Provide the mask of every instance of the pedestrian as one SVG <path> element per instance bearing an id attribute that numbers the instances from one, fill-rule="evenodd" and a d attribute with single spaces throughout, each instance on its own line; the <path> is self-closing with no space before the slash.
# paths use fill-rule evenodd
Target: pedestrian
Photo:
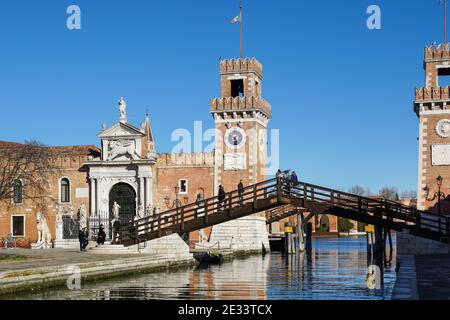
<path id="1" fill-rule="evenodd" d="M 203 191 L 201 191 L 197 194 L 196 203 L 197 207 L 196 212 L 196 219 L 197 217 L 201 217 L 204 215 L 205 207 L 204 209 L 205 203 L 204 198 Z"/>
<path id="2" fill-rule="evenodd" d="M 129 222 L 129 227 L 128 229 L 130 240 L 131 238 L 136 245 L 137 239 L 136 234 L 135 219 L 130 219 Z"/>
<path id="3" fill-rule="evenodd" d="M 113 244 L 117 244 L 119 243 L 120 233 L 121 222 L 119 217 L 117 217 L 114 222 L 113 225 Z"/>
<path id="4" fill-rule="evenodd" d="M 295 183 L 298 182 L 298 178 L 296 172 L 294 171 L 292 171 L 290 180 Z"/>
<path id="5" fill-rule="evenodd" d="M 284 175 L 282 171 L 280 170 L 282 169 L 278 169 L 277 174 L 276 172 L 276 177 L 277 179 L 281 179 L 284 178 Z"/>
<path id="6" fill-rule="evenodd" d="M 84 240 L 85 242 L 84 238 L 85 236 L 84 229 L 80 229 L 79 232 L 79 238 L 80 248 L 80 252 L 82 252 L 84 247 Z"/>
<path id="7" fill-rule="evenodd" d="M 97 237 L 97 244 L 100 245 L 104 245 L 104 243 L 106 239 L 106 234 L 104 230 L 104 224 L 100 225 Z"/>
<path id="8" fill-rule="evenodd" d="M 13 242 L 13 234 L 11 233 L 10 232 L 7 236 L 5 243 L 5 248 L 10 249 L 14 247 Z"/>
<path id="9" fill-rule="evenodd" d="M 86 251 L 86 247 L 88 246 L 89 242 L 89 233 L 87 229 L 88 228 L 83 228 L 83 234 L 84 232 L 83 241 L 83 251 Z"/>
<path id="10" fill-rule="evenodd" d="M 219 211 L 221 211 L 223 210 L 225 206 L 225 202 L 226 194 L 223 186 L 221 185 L 219 185 L 218 197 L 219 205 Z"/>
<path id="11" fill-rule="evenodd" d="M 290 178 L 291 182 L 290 183 L 292 188 L 295 188 L 298 184 L 298 179 L 297 175 L 295 171 L 292 171 Z M 295 190 L 294 191 L 295 193 Z"/>
<path id="12" fill-rule="evenodd" d="M 241 179 L 238 185 L 238 206 L 242 206 L 243 204 L 243 195 L 245 191 L 244 185 L 243 184 L 243 180 Z"/>

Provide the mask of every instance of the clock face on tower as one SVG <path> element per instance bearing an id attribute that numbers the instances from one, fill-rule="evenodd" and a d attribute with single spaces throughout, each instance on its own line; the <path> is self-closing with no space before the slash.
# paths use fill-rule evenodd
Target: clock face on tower
<path id="1" fill-rule="evenodd" d="M 246 136 L 244 131 L 240 128 L 231 128 L 226 131 L 225 138 L 225 142 L 227 146 L 234 149 L 238 149 L 242 147 L 245 143 Z"/>
<path id="2" fill-rule="evenodd" d="M 439 121 L 436 126 L 436 132 L 440 137 L 445 138 L 449 138 L 450 136 L 450 120 L 448 119 L 444 119 L 440 121 Z"/>

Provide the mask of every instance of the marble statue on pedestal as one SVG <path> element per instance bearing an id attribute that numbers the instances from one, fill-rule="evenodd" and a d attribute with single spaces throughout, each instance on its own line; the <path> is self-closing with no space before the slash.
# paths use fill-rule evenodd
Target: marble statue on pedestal
<path id="1" fill-rule="evenodd" d="M 115 219 L 119 218 L 119 214 L 120 212 L 121 206 L 115 201 L 112 208 L 112 215 L 114 219 Z"/>
<path id="2" fill-rule="evenodd" d="M 85 206 L 84 202 L 82 202 L 79 209 L 79 223 L 80 229 L 86 228 L 87 226 L 87 225 L 86 206 Z"/>
<path id="3" fill-rule="evenodd" d="M 138 208 L 138 212 L 137 217 L 139 219 L 141 219 L 145 217 L 145 210 L 143 205 L 141 203 Z"/>
<path id="4" fill-rule="evenodd" d="M 63 217 L 64 213 L 63 208 L 62 206 L 57 206 L 56 209 L 56 239 L 58 240 L 62 240 L 63 238 L 64 231 L 63 228 Z"/>
<path id="5" fill-rule="evenodd" d="M 51 243 L 52 239 L 51 240 L 51 235 L 45 216 L 40 212 L 38 212 L 36 216 L 37 226 L 38 239 L 37 242 L 39 244 L 44 244 L 48 247 Z"/>
<path id="6" fill-rule="evenodd" d="M 123 97 L 121 97 L 118 102 L 119 106 L 120 118 L 120 122 L 127 122 L 126 109 L 126 102 Z"/>
<path id="7" fill-rule="evenodd" d="M 146 209 L 146 216 L 152 216 L 152 212 L 153 214 L 151 204 L 149 204 Z"/>

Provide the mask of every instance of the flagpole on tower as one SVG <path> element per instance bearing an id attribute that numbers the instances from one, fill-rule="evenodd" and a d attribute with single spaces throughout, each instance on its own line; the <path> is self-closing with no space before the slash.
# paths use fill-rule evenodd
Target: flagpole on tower
<path id="1" fill-rule="evenodd" d="M 447 44 L 446 37 L 447 39 L 447 0 L 444 0 L 444 44 Z"/>
<path id="2" fill-rule="evenodd" d="M 242 60 L 243 56 L 243 0 L 240 0 L 240 57 Z"/>

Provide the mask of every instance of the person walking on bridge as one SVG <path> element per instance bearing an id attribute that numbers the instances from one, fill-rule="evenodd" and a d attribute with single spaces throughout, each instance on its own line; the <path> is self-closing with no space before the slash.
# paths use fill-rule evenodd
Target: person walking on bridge
<path id="1" fill-rule="evenodd" d="M 292 171 L 290 178 L 291 181 L 290 182 L 289 193 L 291 189 L 296 187 L 298 183 L 298 179 L 297 175 L 295 171 Z"/>
<path id="2" fill-rule="evenodd" d="M 218 198 L 219 204 L 218 211 L 223 211 L 225 206 L 225 202 L 226 194 L 223 186 L 221 185 L 219 185 Z"/>
<path id="3" fill-rule="evenodd" d="M 238 205 L 240 208 L 243 204 L 243 195 L 245 191 L 245 189 L 243 184 L 243 180 L 241 179 L 238 185 Z"/>
<path id="4" fill-rule="evenodd" d="M 205 216 L 204 215 L 205 209 L 205 201 L 203 191 L 201 189 L 197 195 L 196 202 L 197 209 L 196 207 L 196 218 Z"/>

